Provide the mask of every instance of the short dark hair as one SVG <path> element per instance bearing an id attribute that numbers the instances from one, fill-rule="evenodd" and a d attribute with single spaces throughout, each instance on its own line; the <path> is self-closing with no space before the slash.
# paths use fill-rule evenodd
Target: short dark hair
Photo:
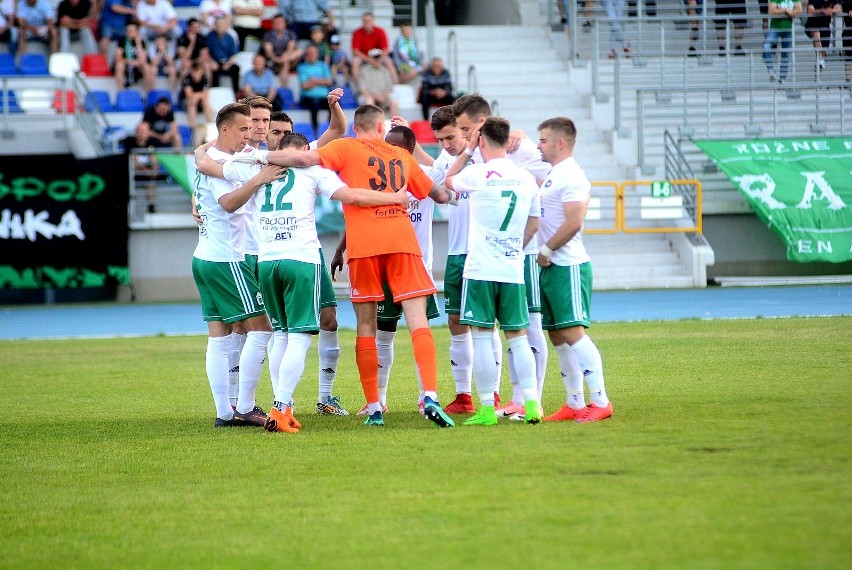
<path id="1" fill-rule="evenodd" d="M 548 129 L 553 131 L 566 140 L 572 147 L 576 141 L 577 133 L 576 127 L 574 123 L 571 119 L 564 117 L 554 117 L 544 121 L 538 126 L 538 130 Z"/>
<path id="2" fill-rule="evenodd" d="M 413 153 L 417 143 L 415 133 L 408 127 L 400 125 L 396 125 L 390 129 L 386 135 L 385 140 L 387 143 L 404 149 L 410 153 Z"/>
<path id="3" fill-rule="evenodd" d="M 251 118 L 251 111 L 249 106 L 241 103 L 229 103 L 222 107 L 218 112 L 216 118 L 216 125 L 217 129 L 220 129 L 222 125 L 229 125 L 233 124 L 234 118 L 238 115 L 242 115 Z"/>
<path id="4" fill-rule="evenodd" d="M 507 146 L 510 129 L 509 121 L 500 117 L 487 117 L 480 128 L 480 134 L 487 139 L 488 142 L 500 147 Z"/>
<path id="5" fill-rule="evenodd" d="M 193 17 L 192 17 L 187 20 L 186 25 L 187 27 L 193 23 L 198 23 L 199 21 L 199 20 Z"/>
<path id="6" fill-rule="evenodd" d="M 384 121 L 385 116 L 383 110 L 378 106 L 369 104 L 365 104 L 358 107 L 355 111 L 353 119 L 354 127 L 362 131 L 369 131 L 375 128 L 379 122 Z"/>
<path id="7" fill-rule="evenodd" d="M 282 111 L 276 111 L 271 113 L 270 122 L 286 122 L 292 125 L 294 122 L 290 116 L 286 113 Z"/>
<path id="8" fill-rule="evenodd" d="M 272 111 L 273 107 L 266 97 L 258 95 L 250 95 L 239 100 L 238 102 L 242 104 L 248 105 L 251 109 L 257 108 L 266 109 Z"/>
<path id="9" fill-rule="evenodd" d="M 453 104 L 453 113 L 456 118 L 466 113 L 470 119 L 475 121 L 481 118 L 490 116 L 492 112 L 490 105 L 479 93 L 472 93 L 459 97 Z"/>
<path id="10" fill-rule="evenodd" d="M 278 149 L 279 150 L 287 148 L 297 148 L 302 149 L 310 143 L 303 134 L 291 131 L 288 131 L 283 134 L 279 142 Z"/>
<path id="11" fill-rule="evenodd" d="M 439 108 L 434 112 L 431 118 L 430 123 L 431 130 L 436 132 L 448 125 L 455 125 L 456 123 L 452 105 L 447 105 Z"/>

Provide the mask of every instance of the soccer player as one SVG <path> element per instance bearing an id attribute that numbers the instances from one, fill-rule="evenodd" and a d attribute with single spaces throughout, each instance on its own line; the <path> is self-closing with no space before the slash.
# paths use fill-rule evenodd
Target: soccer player
<path id="1" fill-rule="evenodd" d="M 376 343 L 377 302 L 385 298 L 381 283 L 388 282 L 394 301 L 401 303 L 411 334 L 414 355 L 424 387 L 424 415 L 440 427 L 451 427 L 455 424 L 438 405 L 435 345 L 426 315 L 426 298 L 437 291 L 422 262 L 422 256 L 406 209 L 399 207 L 366 208 L 344 205 L 344 218 L 346 223 L 350 292 L 357 320 L 356 362 L 370 413 L 365 421 L 366 425 L 383 425 L 382 409 L 378 394 L 378 362 Z M 404 188 L 419 199 L 429 196 L 439 203 L 449 202 L 454 197 L 450 190 L 431 181 L 408 153 L 385 142 L 384 112 L 376 106 L 362 105 L 354 113 L 354 127 L 356 138 L 338 139 L 315 151 L 278 151 L 268 154 L 269 162 L 286 166 L 308 166 L 318 164 L 339 172 L 341 179 L 354 187 L 368 187 L 380 192 L 395 191 Z"/>
<path id="2" fill-rule="evenodd" d="M 203 318 L 209 324 L 206 363 L 207 374 L 216 407 L 217 415 L 214 425 L 220 427 L 239 425 L 263 426 L 267 416 L 255 403 L 255 393 L 268 341 L 272 333 L 254 273 L 245 261 L 245 210 L 233 202 L 234 185 L 224 180 L 197 173 L 194 196 L 202 222 L 199 228 L 199 240 L 192 259 L 193 276 L 200 294 Z M 213 160 L 226 160 L 242 149 L 251 137 L 251 111 L 249 106 L 235 103 L 224 106 L 216 116 L 218 135 L 216 143 L 205 152 Z M 247 332 L 247 340 L 239 361 L 239 392 L 235 411 L 229 399 L 229 339 L 234 323 L 240 323 Z M 267 183 L 280 171 L 266 169 L 251 180 L 252 184 Z"/>
<path id="3" fill-rule="evenodd" d="M 407 205 L 408 199 L 404 191 L 389 193 L 347 187 L 334 172 L 315 166 L 304 168 L 290 168 L 280 180 L 259 186 L 243 185 L 233 194 L 236 201 L 252 201 L 257 214 L 255 221 L 260 237 L 259 271 L 261 284 L 275 336 L 270 361 L 276 372 L 275 400 L 265 427 L 270 431 L 297 432 L 302 424 L 294 417 L 292 398 L 303 372 L 306 354 L 311 345 L 311 335 L 320 332 L 320 295 L 323 266 L 314 217 L 315 200 L 318 194 L 360 207 L 394 206 Z M 228 180 L 242 184 L 255 170 L 255 165 L 231 161 L 224 164 L 223 173 Z M 308 142 L 303 135 L 291 132 L 282 136 L 280 147 L 308 150 Z"/>
<path id="4" fill-rule="evenodd" d="M 448 186 L 458 192 L 468 192 L 470 203 L 470 227 L 467 256 L 465 260 L 460 323 L 473 327 L 473 374 L 481 404 L 476 414 L 466 421 L 464 425 L 496 425 L 498 421 L 494 398 L 495 386 L 498 381 L 496 365 L 493 358 L 493 331 L 496 320 L 503 331 L 513 358 L 518 379 L 524 398 L 524 415 L 526 423 L 538 423 L 541 419 L 540 403 L 535 374 L 535 362 L 526 333 L 529 322 L 524 271 L 524 247 L 537 231 L 540 206 L 535 179 L 532 175 L 506 158 L 510 126 L 505 119 L 489 116 L 471 136 L 470 144 L 477 144 L 484 162 L 469 166 L 455 176 L 447 179 Z"/>
<path id="5" fill-rule="evenodd" d="M 525 247 L 525 277 L 527 301 L 531 322 L 527 332 L 530 346 L 534 354 L 536 366 L 536 376 L 540 399 L 546 371 L 548 348 L 541 327 L 540 304 L 538 281 L 539 269 L 535 262 L 538 249 L 537 242 L 534 237 Z M 475 93 L 459 97 L 452 106 L 457 125 L 467 140 L 471 141 L 476 130 L 491 114 L 490 105 L 480 94 Z M 507 153 L 507 158 L 516 165 L 530 172 L 540 184 L 550 169 L 550 165 L 541 160 L 541 156 L 535 144 L 527 137 L 522 137 L 518 149 Z M 524 398 L 518 382 L 518 372 L 514 364 L 511 348 L 509 354 L 510 375 L 513 387 L 513 397 L 511 402 L 498 411 L 498 415 L 521 419 L 524 406 Z M 478 164 L 483 161 L 476 144 L 469 142 L 466 151 L 456 161 L 449 171 L 448 176 L 457 173 L 469 163 Z"/>
<path id="6" fill-rule="evenodd" d="M 589 198 L 591 186 L 585 174 L 573 157 L 577 133 L 574 123 L 569 118 L 559 117 L 545 120 L 539 127 L 539 147 L 543 159 L 554 166 L 540 189 L 542 212 L 538 236 L 541 247 L 536 261 L 541 268 L 542 324 L 556 350 L 567 395 L 566 404 L 555 413 L 546 417 L 545 421 L 575 420 L 581 422 L 602 420 L 612 416 L 613 408 L 606 394 L 601 356 L 596 346 L 584 332 L 590 325 L 590 312 L 592 285 L 592 266 L 582 240 L 583 221 Z M 586 407 L 583 390 L 584 376 L 589 389 L 591 403 Z"/>

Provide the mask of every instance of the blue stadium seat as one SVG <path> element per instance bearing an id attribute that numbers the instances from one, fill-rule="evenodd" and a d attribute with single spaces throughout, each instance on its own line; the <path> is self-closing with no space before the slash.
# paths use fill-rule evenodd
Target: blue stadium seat
<path id="1" fill-rule="evenodd" d="M 173 7 L 196 7 L 200 6 L 201 0 L 174 0 L 172 3 Z"/>
<path id="2" fill-rule="evenodd" d="M 22 113 L 23 111 L 19 105 L 14 91 L 10 90 L 6 90 L 5 92 L 0 91 L 0 112 L 4 111 L 8 103 L 8 113 Z"/>
<path id="3" fill-rule="evenodd" d="M 299 122 L 295 122 L 293 126 L 293 131 L 297 133 L 303 134 L 308 140 L 309 142 L 316 139 L 313 129 L 312 123 Z"/>
<path id="4" fill-rule="evenodd" d="M 101 112 L 111 112 L 115 110 L 110 99 L 110 95 L 108 91 L 102 90 L 93 90 L 86 95 L 85 106 L 86 111 L 91 112 L 99 108 Z"/>
<path id="5" fill-rule="evenodd" d="M 357 96 L 354 92 L 348 85 L 343 88 L 344 94 L 339 101 L 341 108 L 346 109 L 356 109 L 359 105 L 357 100 Z"/>
<path id="6" fill-rule="evenodd" d="M 115 110 L 121 112 L 140 112 L 144 111 L 145 107 L 142 96 L 138 91 L 127 89 L 117 92 L 116 97 Z"/>
<path id="7" fill-rule="evenodd" d="M 318 126 L 318 130 L 316 134 L 318 139 L 329 127 L 329 122 L 321 122 Z"/>
<path id="8" fill-rule="evenodd" d="M 29 53 L 21 55 L 18 68 L 20 75 L 49 75 L 48 66 L 48 62 L 44 55 L 37 53 Z"/>
<path id="9" fill-rule="evenodd" d="M 18 71 L 15 65 L 14 57 L 10 54 L 0 54 L 0 76 L 17 75 Z"/>
<path id="10" fill-rule="evenodd" d="M 164 97 L 168 98 L 172 105 L 175 105 L 172 95 L 169 91 L 165 90 L 153 90 L 148 93 L 146 102 L 146 106 L 150 106 L 155 104 L 160 98 Z"/>
<path id="11" fill-rule="evenodd" d="M 291 89 L 284 87 L 279 87 L 277 91 L 278 95 L 281 99 L 282 103 L 282 110 L 289 110 L 297 108 L 293 92 Z"/>
<path id="12" fill-rule="evenodd" d="M 192 146 L 192 129 L 189 125 L 179 124 L 178 128 L 182 143 L 182 146 L 187 147 Z"/>

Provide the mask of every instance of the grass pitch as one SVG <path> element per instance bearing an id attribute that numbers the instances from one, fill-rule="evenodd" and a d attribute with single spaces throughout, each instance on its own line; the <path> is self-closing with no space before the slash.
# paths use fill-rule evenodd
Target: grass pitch
<path id="1" fill-rule="evenodd" d="M 195 567 L 366 568 L 849 568 L 852 564 L 850 418 L 852 407 L 852 318 L 598 324 L 589 332 L 603 354 L 608 391 L 616 409 L 613 420 L 591 424 L 501 425 L 438 430 L 416 413 L 416 387 L 407 332 L 398 334 L 385 428 L 365 428 L 359 418 L 318 417 L 313 411 L 316 392 L 316 353 L 313 349 L 297 397 L 297 416 L 305 426 L 300 434 L 270 434 L 258 429 L 213 429 L 213 405 L 204 373 L 204 337 L 0 343 L 0 392 L 7 407 L 0 421 L 0 567 Z M 354 334 L 345 331 L 336 392 L 353 413 L 363 402 L 354 361 Z M 454 390 L 446 361 L 448 333 L 436 328 L 442 402 L 450 401 Z M 550 413 L 563 403 L 564 392 L 552 352 L 544 404 Z M 272 398 L 267 371 L 263 374 L 258 400 L 265 408 Z M 504 373 L 503 394 L 510 393 Z"/>

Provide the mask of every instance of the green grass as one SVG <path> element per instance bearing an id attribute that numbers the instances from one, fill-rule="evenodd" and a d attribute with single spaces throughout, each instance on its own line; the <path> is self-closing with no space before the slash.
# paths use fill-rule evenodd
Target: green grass
<path id="1" fill-rule="evenodd" d="M 611 421 L 588 424 L 501 425 L 438 430 L 416 413 L 416 388 L 407 333 L 398 335 L 385 428 L 365 428 L 359 418 L 318 417 L 312 412 L 316 389 L 316 353 L 313 349 L 297 397 L 297 415 L 305 426 L 300 434 L 270 434 L 257 429 L 213 430 L 213 405 L 204 373 L 204 337 L 0 343 L 0 395 L 6 405 L 0 424 L 0 566 L 35 568 L 197 567 L 346 568 L 849 568 L 852 564 L 852 476 L 850 447 L 852 398 L 852 318 L 600 324 L 590 331 L 603 356 L 608 388 L 616 413 Z M 352 332 L 341 334 L 343 352 L 336 390 L 353 412 L 363 404 L 355 366 Z M 443 400 L 450 401 L 453 389 L 446 362 L 447 330 L 436 328 Z M 564 400 L 553 353 L 544 406 L 553 412 Z M 267 406 L 272 393 L 265 371 L 258 400 Z"/>

